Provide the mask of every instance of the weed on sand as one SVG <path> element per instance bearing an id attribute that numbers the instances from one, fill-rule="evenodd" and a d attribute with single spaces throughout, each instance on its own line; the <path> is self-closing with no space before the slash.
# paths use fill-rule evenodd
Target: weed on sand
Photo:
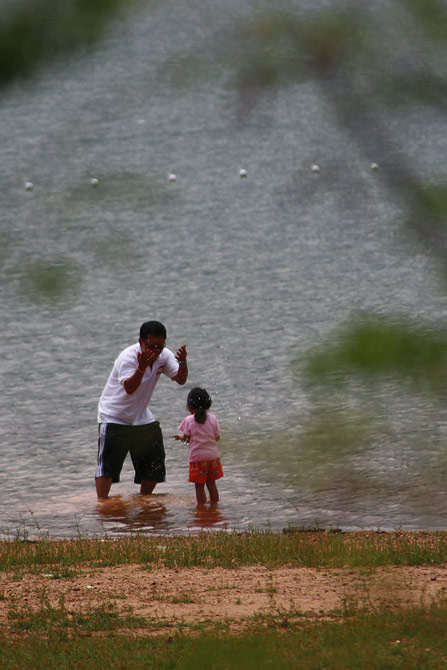
<path id="1" fill-rule="evenodd" d="M 83 633 L 107 631 L 119 629 L 134 629 L 145 625 L 145 619 L 128 614 L 124 616 L 116 611 L 109 602 L 97 608 L 90 608 L 83 612 L 68 611 L 62 599 L 57 607 L 52 606 L 47 602 L 43 603 L 37 610 L 24 605 L 11 609 L 8 614 L 11 634 L 18 633 L 31 633 L 35 632 L 44 633 L 49 632 L 53 633 L 57 632 L 59 636 L 69 632 Z"/>

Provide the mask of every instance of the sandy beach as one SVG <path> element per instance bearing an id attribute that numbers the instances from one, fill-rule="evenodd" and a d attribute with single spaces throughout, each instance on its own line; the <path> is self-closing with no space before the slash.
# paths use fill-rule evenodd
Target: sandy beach
<path id="1" fill-rule="evenodd" d="M 430 605 L 445 596 L 447 585 L 447 567 L 384 566 L 377 568 L 342 569 L 288 568 L 269 569 L 263 566 L 240 567 L 235 569 L 169 568 L 149 568 L 138 565 L 121 565 L 105 568 L 81 568 L 75 577 L 64 578 L 54 572 L 27 574 L 18 579 L 16 574 L 3 572 L 0 576 L 0 624 L 8 629 L 8 612 L 12 607 L 25 608 L 30 612 L 43 607 L 65 607 L 68 612 L 88 612 L 100 607 L 112 608 L 119 616 L 132 615 L 144 618 L 149 625 L 141 630 L 142 634 L 166 632 L 178 626 L 212 625 L 221 624 L 232 630 L 239 630 L 255 616 L 283 615 L 311 620 L 353 608 L 397 608 Z"/>

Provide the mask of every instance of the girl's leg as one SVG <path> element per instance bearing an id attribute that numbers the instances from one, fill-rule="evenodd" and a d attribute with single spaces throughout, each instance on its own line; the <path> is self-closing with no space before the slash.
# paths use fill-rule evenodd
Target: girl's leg
<path id="1" fill-rule="evenodd" d="M 205 504 L 206 502 L 205 484 L 195 483 L 196 496 L 198 504 Z"/>
<path id="2" fill-rule="evenodd" d="M 207 479 L 206 485 L 208 489 L 210 496 L 210 502 L 215 503 L 219 502 L 219 495 L 215 480 Z"/>

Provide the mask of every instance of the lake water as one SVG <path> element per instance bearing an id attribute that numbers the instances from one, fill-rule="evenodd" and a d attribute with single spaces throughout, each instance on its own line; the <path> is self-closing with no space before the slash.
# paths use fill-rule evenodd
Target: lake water
<path id="1" fill-rule="evenodd" d="M 386 197 L 380 173 L 369 168 L 382 157 L 362 155 L 339 128 L 311 82 L 287 88 L 267 99 L 244 120 L 238 119 L 224 67 L 184 88 L 174 87 L 166 73 L 190 49 L 224 36 L 230 21 L 248 11 L 249 3 L 190 2 L 169 0 L 154 7 L 142 7 L 112 28 L 96 53 L 55 65 L 33 80 L 4 91 L 0 107 L 1 150 L 1 356 L 2 360 L 0 530 L 3 537 L 46 534 L 55 537 L 143 532 L 167 534 L 198 532 L 203 529 L 285 528 L 290 525 L 350 528 L 447 528 L 445 432 L 447 416 L 443 408 L 403 402 L 394 389 L 388 391 L 396 410 L 391 430 L 362 448 L 339 449 L 299 438 L 311 406 L 293 361 L 358 310 L 371 309 L 383 314 L 407 313 L 417 319 L 442 319 L 447 305 L 435 267 L 400 231 L 397 210 Z M 167 452 L 167 479 L 149 499 L 139 497 L 128 461 L 108 503 L 97 503 L 94 488 L 97 430 L 95 408 L 117 353 L 136 340 L 141 322 L 157 318 L 168 326 L 168 347 L 188 346 L 190 370 L 188 385 L 182 388 L 162 378 L 150 408 L 162 424 Z M 220 482 L 221 502 L 217 510 L 196 510 L 193 487 L 187 481 L 186 447 L 168 438 L 184 417 L 187 391 L 194 384 L 209 390 L 222 430 L 221 453 L 225 476 Z M 416 120 L 406 117 L 407 151 L 419 165 L 441 173 L 446 168 L 441 128 L 433 144 L 412 132 Z M 65 299 L 47 299 L 37 286 L 44 279 L 66 287 Z M 315 162 L 321 166 L 318 175 L 310 170 Z M 46 276 L 39 263 L 50 266 Z"/>

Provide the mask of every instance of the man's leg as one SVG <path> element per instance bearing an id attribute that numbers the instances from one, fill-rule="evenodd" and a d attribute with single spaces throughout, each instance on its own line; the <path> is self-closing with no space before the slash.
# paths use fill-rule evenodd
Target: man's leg
<path id="1" fill-rule="evenodd" d="M 165 481 L 165 452 L 163 442 L 163 438 L 160 426 L 158 422 L 155 421 L 149 424 L 134 427 L 134 436 L 132 445 L 130 448 L 130 454 L 135 470 L 135 475 L 134 482 L 140 485 L 140 494 L 145 495 L 151 495 L 157 483 Z"/>
<path id="2" fill-rule="evenodd" d="M 98 499 L 107 499 L 112 483 L 112 477 L 102 477 L 104 476 L 96 478 L 95 482 L 96 486 L 96 490 Z"/>
<path id="3" fill-rule="evenodd" d="M 128 449 L 127 446 L 127 432 L 125 432 L 126 426 L 103 423 L 99 425 L 98 447 L 97 466 L 95 476 L 96 492 L 99 499 L 107 499 L 113 481 L 119 482 L 120 474 Z"/>
<path id="4" fill-rule="evenodd" d="M 151 495 L 157 483 L 153 481 L 144 479 L 143 478 L 141 479 L 140 494 L 145 495 Z"/>

